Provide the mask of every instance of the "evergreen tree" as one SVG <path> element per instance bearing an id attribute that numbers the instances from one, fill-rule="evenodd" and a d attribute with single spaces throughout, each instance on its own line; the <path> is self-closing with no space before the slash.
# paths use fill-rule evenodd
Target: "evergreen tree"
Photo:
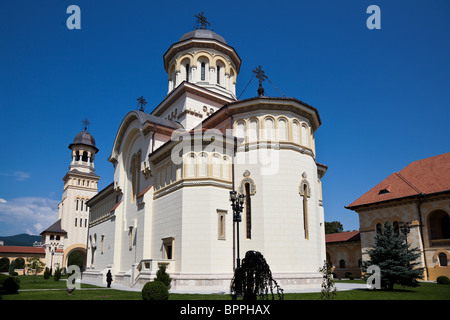
<path id="1" fill-rule="evenodd" d="M 412 246 L 406 242 L 406 237 L 401 233 L 397 233 L 390 222 L 386 221 L 380 233 L 376 235 L 374 248 L 368 251 L 370 260 L 364 262 L 362 268 L 364 272 L 367 271 L 367 267 L 371 265 L 376 265 L 380 268 L 381 276 L 381 286 L 389 290 L 393 290 L 394 284 L 399 284 L 405 286 L 414 287 L 418 286 L 418 279 L 423 279 L 423 268 L 416 267 L 421 264 L 415 260 L 420 257 L 420 252 L 418 248 L 409 248 Z"/>

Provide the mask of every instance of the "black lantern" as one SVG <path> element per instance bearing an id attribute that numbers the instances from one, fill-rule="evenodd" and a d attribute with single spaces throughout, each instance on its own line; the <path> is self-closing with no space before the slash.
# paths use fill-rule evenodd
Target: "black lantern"
<path id="1" fill-rule="evenodd" d="M 240 266 L 239 245 L 239 222 L 241 222 L 242 221 L 241 214 L 243 210 L 244 204 L 244 195 L 241 194 L 237 195 L 237 192 L 233 190 L 234 191 L 230 191 L 230 200 L 233 212 L 233 222 L 236 223 L 237 233 L 237 258 L 236 260 L 238 269 Z"/>

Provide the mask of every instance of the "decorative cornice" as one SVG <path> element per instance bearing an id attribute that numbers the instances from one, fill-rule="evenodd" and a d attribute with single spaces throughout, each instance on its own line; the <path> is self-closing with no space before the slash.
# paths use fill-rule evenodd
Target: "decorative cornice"
<path id="1" fill-rule="evenodd" d="M 231 190 L 232 188 L 232 183 L 225 181 L 211 178 L 201 179 L 195 178 L 197 179 L 183 179 L 176 182 L 155 192 L 154 193 L 153 199 L 156 199 L 171 193 L 181 188 L 186 187 L 212 186 L 215 187 L 223 188 Z"/>

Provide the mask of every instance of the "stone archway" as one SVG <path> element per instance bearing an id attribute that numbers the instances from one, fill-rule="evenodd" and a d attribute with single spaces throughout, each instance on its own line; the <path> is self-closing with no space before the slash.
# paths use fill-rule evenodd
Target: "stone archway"
<path id="1" fill-rule="evenodd" d="M 88 251 L 84 248 L 76 247 L 67 252 L 65 259 L 65 264 L 66 268 L 70 266 L 71 265 L 76 265 L 81 268 L 79 269 L 82 271 L 86 270 L 87 252 Z"/>

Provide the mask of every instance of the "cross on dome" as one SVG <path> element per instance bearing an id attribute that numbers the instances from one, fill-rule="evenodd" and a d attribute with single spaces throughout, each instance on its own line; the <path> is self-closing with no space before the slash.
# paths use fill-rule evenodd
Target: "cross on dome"
<path id="1" fill-rule="evenodd" d="M 210 26 L 210 24 L 207 20 L 202 11 L 200 14 L 195 15 L 195 16 L 197 19 L 194 29 L 207 29 L 208 26 Z M 200 23 L 200 27 L 199 25 Z"/>

